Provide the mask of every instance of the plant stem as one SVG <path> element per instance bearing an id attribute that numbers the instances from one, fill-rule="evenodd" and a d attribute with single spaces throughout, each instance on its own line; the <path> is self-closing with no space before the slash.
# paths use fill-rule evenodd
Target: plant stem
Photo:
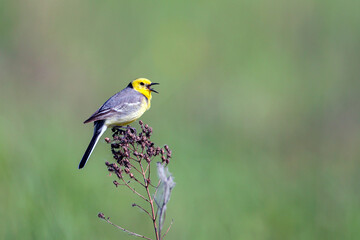
<path id="1" fill-rule="evenodd" d="M 141 168 L 144 180 L 146 190 L 148 197 L 149 202 L 151 207 L 151 211 L 153 224 L 156 238 L 156 240 L 160 240 L 160 237 L 158 232 L 158 228 L 157 228 L 155 212 L 154 207 L 154 201 L 151 196 L 149 189 L 149 185 L 148 181 L 146 177 L 146 174 L 142 165 L 140 161 L 139 164 Z"/>
<path id="2" fill-rule="evenodd" d="M 108 223 L 116 227 L 125 232 L 129 234 L 137 237 L 142 238 L 149 240 L 153 240 L 149 238 L 139 234 L 132 232 L 117 225 L 113 223 L 107 218 L 103 218 L 103 220 L 104 220 Z"/>

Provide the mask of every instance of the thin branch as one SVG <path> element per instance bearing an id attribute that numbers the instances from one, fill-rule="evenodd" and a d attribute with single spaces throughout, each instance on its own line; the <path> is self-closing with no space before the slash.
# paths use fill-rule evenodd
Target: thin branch
<path id="1" fill-rule="evenodd" d="M 156 194 L 160 185 L 161 181 L 162 180 L 159 180 L 157 185 L 156 188 L 154 195 L 155 197 L 156 195 Z"/>
<path id="2" fill-rule="evenodd" d="M 150 168 L 151 170 L 150 161 L 148 164 L 148 179 L 150 179 Z"/>
<path id="3" fill-rule="evenodd" d="M 134 165 L 129 162 L 130 166 L 134 169 L 141 174 L 142 174 L 141 171 L 137 169 Z M 131 157 L 130 156 L 130 158 L 131 158 Z M 134 159 L 133 158 L 133 160 L 134 160 Z"/>
<path id="4" fill-rule="evenodd" d="M 135 158 L 130 156 L 129 159 L 130 159 L 136 162 L 140 162 L 138 161 L 142 160 L 137 157 L 135 160 Z"/>
<path id="5" fill-rule="evenodd" d="M 144 181 L 146 187 L 148 184 L 145 174 L 144 168 L 143 167 L 141 163 L 142 162 L 139 162 L 140 167 L 141 167 L 142 174 Z"/>
<path id="6" fill-rule="evenodd" d="M 133 179 L 141 185 L 141 186 L 146 187 L 143 183 L 141 183 L 138 179 L 134 177 Z"/>
<path id="7" fill-rule="evenodd" d="M 130 189 L 136 194 L 146 201 L 149 202 L 149 200 L 144 197 L 144 196 L 139 193 L 134 189 L 130 186 L 128 186 L 130 185 L 126 183 L 124 179 L 122 179 L 122 180 L 126 186 Z"/>
<path id="8" fill-rule="evenodd" d="M 145 239 L 149 240 L 153 240 L 152 239 L 136 233 L 132 232 L 117 225 L 113 223 L 108 219 L 110 218 L 101 218 L 104 220 L 108 223 L 114 226 L 127 233 L 134 236 Z"/>
<path id="9" fill-rule="evenodd" d="M 165 235 L 166 236 L 170 229 L 173 223 L 173 218 L 167 230 L 164 235 L 163 235 L 161 239 L 164 239 Z"/>
<path id="10" fill-rule="evenodd" d="M 150 181 L 149 183 L 149 187 L 150 186 L 156 189 L 158 186 L 153 185 Z"/>
<path id="11" fill-rule="evenodd" d="M 148 211 L 139 205 L 135 203 L 134 204 L 133 202 L 132 207 L 137 207 L 144 211 L 144 212 L 148 214 L 148 215 L 152 220 L 152 217 Z"/>
<path id="12" fill-rule="evenodd" d="M 129 147 L 133 152 L 135 151 L 135 147 L 134 144 L 132 144 L 133 148 L 132 149 L 129 145 Z"/>
<path id="13" fill-rule="evenodd" d="M 146 174 L 149 168 L 150 164 L 149 162 L 145 170 L 145 174 Z M 150 175 L 150 171 L 148 176 L 149 178 Z"/>

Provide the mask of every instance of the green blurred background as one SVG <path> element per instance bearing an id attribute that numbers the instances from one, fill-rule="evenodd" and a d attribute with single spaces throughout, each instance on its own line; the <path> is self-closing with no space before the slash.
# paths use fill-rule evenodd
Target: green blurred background
<path id="1" fill-rule="evenodd" d="M 103 162 L 111 159 L 109 148 L 104 141 L 100 141 L 85 169 L 80 171 L 77 166 L 92 135 L 92 125 L 82 124 L 104 101 L 137 77 L 146 77 L 161 84 L 156 89 L 161 93 L 153 97 L 152 108 L 141 119 L 154 128 L 153 140 L 159 145 L 167 144 L 173 149 L 173 161 L 169 166 L 177 183 L 168 207 L 167 220 L 174 219 L 174 224 L 166 239 L 360 239 L 360 112 L 360 1 L 264 1 L 82 1 L 16 1 L 6 0 L 0 2 L 0 206 L 0 239 L 135 239 L 96 218 L 101 210 L 116 223 L 130 230 L 153 237 L 151 224 L 139 210 L 130 207 L 137 198 L 125 188 L 115 189 Z"/>

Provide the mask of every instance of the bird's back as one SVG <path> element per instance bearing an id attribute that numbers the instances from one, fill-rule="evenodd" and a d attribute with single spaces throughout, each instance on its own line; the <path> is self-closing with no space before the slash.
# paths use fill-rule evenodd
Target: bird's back
<path id="1" fill-rule="evenodd" d="M 130 123 L 140 117 L 149 107 L 149 100 L 141 93 L 129 87 L 128 87 L 114 95 L 107 100 L 90 118 L 85 121 L 85 123 L 93 121 L 102 120 L 106 120 L 105 124 L 110 126 L 111 125 L 125 125 Z"/>

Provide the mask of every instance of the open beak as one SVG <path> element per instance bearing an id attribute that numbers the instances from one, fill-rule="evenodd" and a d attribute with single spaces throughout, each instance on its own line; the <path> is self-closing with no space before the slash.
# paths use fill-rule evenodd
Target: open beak
<path id="1" fill-rule="evenodd" d="M 151 88 L 151 86 L 155 85 L 159 85 L 159 83 L 152 83 L 147 86 L 149 90 L 153 92 L 158 93 L 157 91 Z"/>

